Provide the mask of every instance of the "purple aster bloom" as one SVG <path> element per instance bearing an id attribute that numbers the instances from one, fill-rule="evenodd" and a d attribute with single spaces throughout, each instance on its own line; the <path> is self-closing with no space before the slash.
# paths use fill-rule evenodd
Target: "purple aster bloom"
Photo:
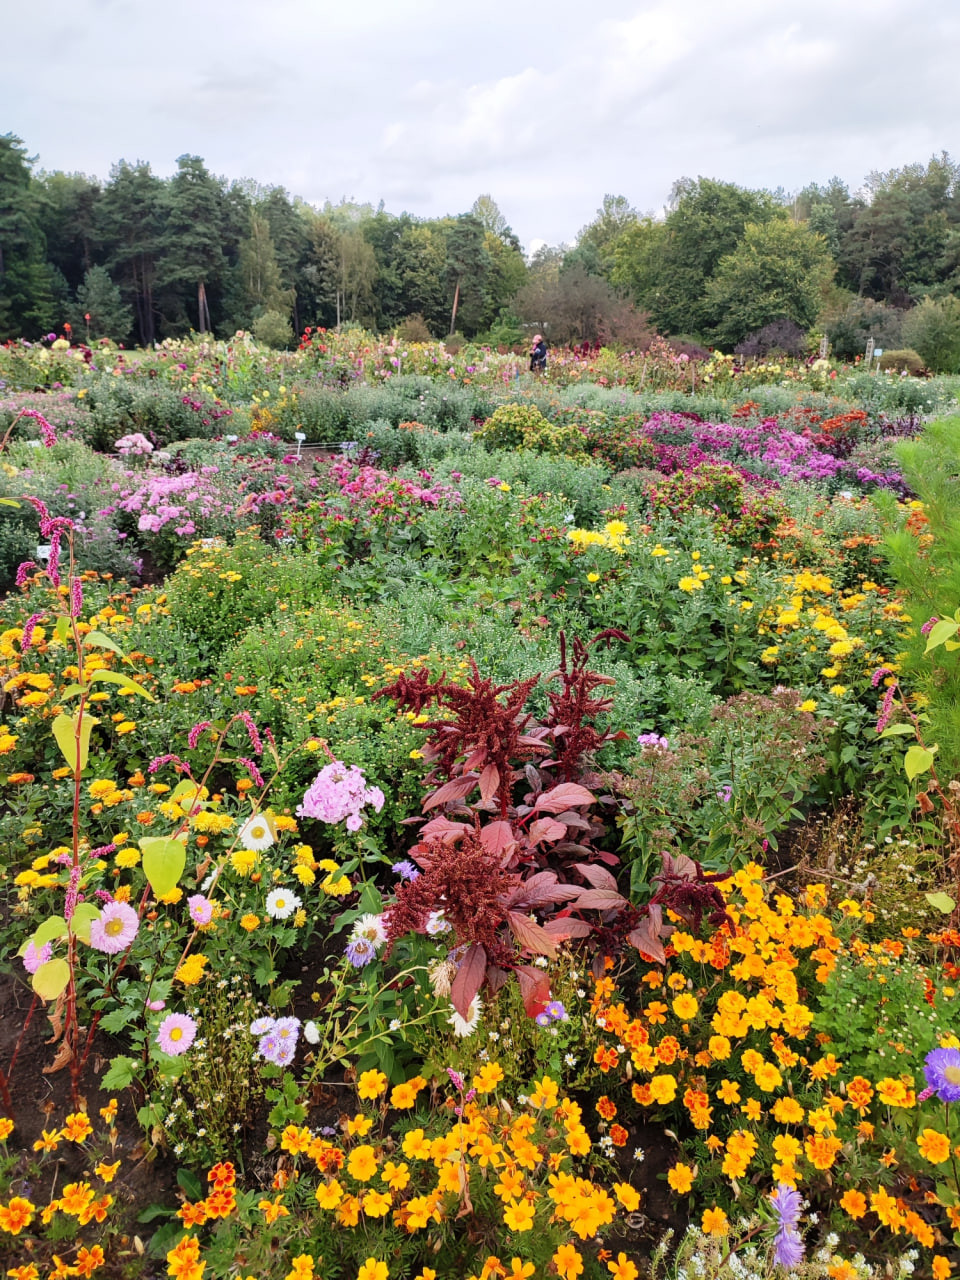
<path id="1" fill-rule="evenodd" d="M 273 1029 L 273 1034 L 284 1043 L 292 1041 L 296 1045 L 300 1030 L 300 1020 L 293 1016 L 286 1016 L 276 1020 Z"/>
<path id="2" fill-rule="evenodd" d="M 277 1055 L 280 1050 L 280 1043 L 275 1036 L 271 1032 L 260 1039 L 258 1046 L 258 1051 L 265 1061 L 277 1064 Z"/>
<path id="3" fill-rule="evenodd" d="M 773 1259 L 774 1263 L 788 1270 L 796 1268 L 804 1258 L 804 1245 L 802 1239 L 792 1228 L 784 1227 L 774 1237 L 774 1252 Z"/>
<path id="4" fill-rule="evenodd" d="M 723 803 L 729 803 L 732 797 L 732 784 L 727 783 L 721 789 L 717 791 L 717 798 Z"/>
<path id="5" fill-rule="evenodd" d="M 296 1051 L 296 1041 L 278 1041 L 276 1050 L 272 1060 L 276 1065 L 283 1066 L 287 1066 L 293 1061 Z"/>
<path id="6" fill-rule="evenodd" d="M 411 860 L 402 860 L 392 865 L 391 869 L 393 873 L 399 876 L 404 880 L 415 880 L 421 873 Z"/>
<path id="7" fill-rule="evenodd" d="M 542 1027 L 549 1026 L 553 1020 L 547 1012 L 544 1011 L 536 1015 L 535 1022 Z"/>
<path id="8" fill-rule="evenodd" d="M 923 1070 L 927 1084 L 943 1102 L 960 1101 L 960 1050 L 953 1048 L 939 1048 L 928 1053 L 925 1059 Z"/>
<path id="9" fill-rule="evenodd" d="M 173 1013 L 164 1018 L 159 1027 L 156 1042 L 163 1052 L 171 1056 L 179 1056 L 186 1052 L 193 1043 L 197 1030 L 197 1023 L 186 1014 Z"/>
<path id="10" fill-rule="evenodd" d="M 784 1183 L 779 1183 L 775 1193 L 771 1198 L 778 1222 L 778 1229 L 774 1239 L 774 1263 L 791 1271 L 802 1261 L 804 1254 L 804 1244 L 797 1230 L 802 1208 L 802 1198 L 797 1190 Z"/>
<path id="11" fill-rule="evenodd" d="M 372 941 L 362 936 L 350 940 L 345 949 L 345 955 L 352 966 L 358 969 L 362 968 L 376 958 L 376 950 Z"/>
<path id="12" fill-rule="evenodd" d="M 562 1002 L 558 1001 L 552 1001 L 547 1004 L 545 1012 L 549 1014 L 552 1019 L 557 1020 L 567 1020 L 568 1016 L 566 1009 Z"/>
<path id="13" fill-rule="evenodd" d="M 257 1036 L 262 1036 L 272 1031 L 276 1020 L 268 1016 L 264 1016 L 255 1020 L 250 1027 L 250 1034 Z"/>
<path id="14" fill-rule="evenodd" d="M 799 1222 L 802 1209 L 802 1199 L 800 1193 L 794 1188 L 784 1183 L 779 1183 L 773 1201 L 774 1206 L 780 1227 L 795 1228 Z"/>

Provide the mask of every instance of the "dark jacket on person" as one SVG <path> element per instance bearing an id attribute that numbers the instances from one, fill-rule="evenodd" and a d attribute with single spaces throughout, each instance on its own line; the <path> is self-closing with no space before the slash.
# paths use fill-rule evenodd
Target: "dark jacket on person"
<path id="1" fill-rule="evenodd" d="M 530 371 L 542 371 L 546 369 L 547 349 L 547 344 L 542 338 L 532 349 L 530 360 Z"/>

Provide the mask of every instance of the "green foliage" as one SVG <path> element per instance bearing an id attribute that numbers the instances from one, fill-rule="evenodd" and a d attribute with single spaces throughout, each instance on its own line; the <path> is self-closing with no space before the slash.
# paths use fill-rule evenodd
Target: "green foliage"
<path id="1" fill-rule="evenodd" d="M 883 371 L 890 369 L 908 374 L 912 376 L 919 376 L 924 372 L 925 364 L 919 353 L 910 348 L 889 350 L 885 349 L 879 363 L 879 368 Z"/>
<path id="2" fill-rule="evenodd" d="M 709 282 L 706 298 L 713 320 L 712 333 L 721 345 L 732 347 L 752 332 L 775 320 L 790 319 L 805 329 L 811 326 L 821 308 L 824 293 L 835 271 L 825 241 L 806 227 L 781 220 L 771 220 L 763 223 L 748 223 L 734 251 L 720 259 Z"/>
<path id="3" fill-rule="evenodd" d="M 908 346 L 916 350 L 928 367 L 937 373 L 960 373 L 960 298 L 950 296 L 937 300 L 926 298 L 904 318 L 903 337 Z"/>
<path id="4" fill-rule="evenodd" d="M 294 335 L 289 319 L 278 310 L 266 310 L 253 321 L 253 333 L 258 342 L 275 349 L 285 349 L 292 345 Z"/>
<path id="5" fill-rule="evenodd" d="M 133 314 L 131 308 L 124 303 L 119 289 L 103 266 L 96 266 L 89 269 L 77 291 L 77 304 L 74 323 L 78 333 L 87 332 L 92 340 L 105 337 L 117 342 L 124 342 L 129 335 L 132 325 Z"/>
<path id="6" fill-rule="evenodd" d="M 550 433 L 550 423 L 535 406 L 512 403 L 500 406 L 475 433 L 475 438 L 488 449 L 513 448 L 523 448 L 529 437 L 539 436 Z"/>

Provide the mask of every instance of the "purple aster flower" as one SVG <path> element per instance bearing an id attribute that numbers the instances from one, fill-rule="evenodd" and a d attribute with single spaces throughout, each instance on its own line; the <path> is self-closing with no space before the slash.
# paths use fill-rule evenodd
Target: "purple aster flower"
<path id="1" fill-rule="evenodd" d="M 413 880 L 419 877 L 420 873 L 419 869 L 409 860 L 402 860 L 392 865 L 391 869 L 393 873 L 399 876 L 404 880 Z"/>
<path id="2" fill-rule="evenodd" d="M 774 1263 L 791 1271 L 802 1261 L 804 1254 L 804 1245 L 797 1229 L 802 1209 L 802 1200 L 799 1192 L 785 1183 L 779 1183 L 775 1193 L 771 1198 L 778 1222 L 778 1229 L 774 1239 Z"/>
<path id="3" fill-rule="evenodd" d="M 163 1052 L 171 1056 L 180 1056 L 190 1048 L 196 1036 L 197 1024 L 192 1018 L 185 1014 L 173 1013 L 164 1018 L 159 1027 L 156 1042 Z"/>
<path id="4" fill-rule="evenodd" d="M 547 1004 L 545 1011 L 553 1020 L 568 1020 L 568 1015 L 566 1009 L 562 1002 L 558 1001 L 552 1001 Z"/>
<path id="5" fill-rule="evenodd" d="M 280 1043 L 275 1036 L 271 1032 L 261 1038 L 258 1045 L 258 1051 L 264 1060 L 271 1063 L 277 1064 L 277 1055 L 280 1050 Z"/>
<path id="6" fill-rule="evenodd" d="M 284 1043 L 292 1042 L 296 1046 L 300 1030 L 300 1020 L 292 1016 L 287 1016 L 275 1020 L 272 1034 L 279 1040 Z"/>
<path id="7" fill-rule="evenodd" d="M 804 1258 L 804 1245 L 802 1239 L 792 1228 L 785 1227 L 776 1233 L 774 1240 L 774 1251 L 773 1260 L 775 1264 L 780 1266 L 787 1270 L 791 1270 L 797 1267 Z"/>
<path id="8" fill-rule="evenodd" d="M 277 1040 L 277 1047 L 272 1060 L 276 1065 L 283 1066 L 287 1066 L 293 1061 L 296 1051 L 296 1041 L 285 1041 Z"/>
<path id="9" fill-rule="evenodd" d="M 546 1027 L 550 1025 L 553 1020 L 547 1012 L 543 1011 L 536 1016 L 535 1020 L 538 1025 L 542 1027 Z"/>
<path id="10" fill-rule="evenodd" d="M 345 955 L 352 966 L 358 969 L 362 968 L 376 958 L 376 948 L 371 940 L 361 936 L 350 940 L 345 949 Z"/>
<path id="11" fill-rule="evenodd" d="M 717 791 L 717 798 L 723 803 L 729 803 L 732 797 L 732 784 L 727 783 L 721 789 Z"/>
<path id="12" fill-rule="evenodd" d="M 127 903 L 114 901 L 104 906 L 99 919 L 91 922 L 90 929 L 90 944 L 96 949 L 109 954 L 115 954 L 125 950 L 136 938 L 139 927 L 139 917 L 137 911 Z"/>
<path id="13" fill-rule="evenodd" d="M 255 1020 L 250 1027 L 250 1034 L 260 1037 L 272 1031 L 276 1020 L 268 1016 L 264 1016 Z"/>
<path id="14" fill-rule="evenodd" d="M 953 1102 L 960 1101 L 960 1050 L 953 1048 L 939 1048 L 928 1053 L 925 1059 L 923 1070 L 927 1084 L 943 1102 Z"/>

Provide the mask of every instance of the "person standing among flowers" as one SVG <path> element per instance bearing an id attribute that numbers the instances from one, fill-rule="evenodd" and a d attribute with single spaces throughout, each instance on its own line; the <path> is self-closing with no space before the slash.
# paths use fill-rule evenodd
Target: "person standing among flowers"
<path id="1" fill-rule="evenodd" d="M 544 373 L 546 369 L 547 345 L 542 335 L 538 334 L 533 337 L 533 345 L 530 356 L 530 371 L 537 373 Z"/>

